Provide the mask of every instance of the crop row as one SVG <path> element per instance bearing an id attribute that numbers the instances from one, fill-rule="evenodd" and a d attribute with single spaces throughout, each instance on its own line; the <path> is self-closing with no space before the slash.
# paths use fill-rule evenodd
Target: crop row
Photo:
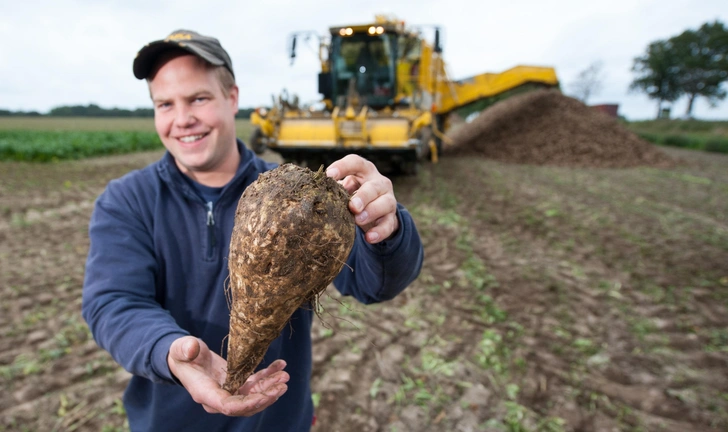
<path id="1" fill-rule="evenodd" d="M 728 153 L 728 137 L 708 137 L 694 136 L 679 134 L 663 134 L 647 132 L 636 132 L 641 138 L 655 144 L 676 147 L 719 153 Z"/>
<path id="2" fill-rule="evenodd" d="M 80 159 L 89 157 L 157 149 L 161 148 L 162 144 L 155 132 L 135 131 L 117 131 L 113 132 L 99 131 L 45 131 L 11 130 L 9 131 L 0 131 L 0 160 L 13 161 L 47 162 L 66 159 Z"/>

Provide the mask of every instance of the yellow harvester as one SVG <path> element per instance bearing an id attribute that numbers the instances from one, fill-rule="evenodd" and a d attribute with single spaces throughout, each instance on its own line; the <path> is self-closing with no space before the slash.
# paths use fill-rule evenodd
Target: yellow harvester
<path id="1" fill-rule="evenodd" d="M 449 124 L 448 117 L 454 111 L 526 86 L 556 87 L 558 82 L 554 69 L 549 67 L 518 66 L 501 73 L 486 73 L 456 82 L 449 79 L 440 46 L 440 29 L 434 28 L 434 40 L 431 44 L 422 37 L 422 28 L 407 28 L 404 22 L 390 17 L 376 16 L 374 23 L 331 27 L 330 34 L 319 39 L 319 53 L 321 68 L 318 79 L 318 91 L 324 96 L 320 108 L 300 107 L 296 98 L 278 97 L 271 109 L 259 108 L 250 116 L 254 129 L 249 143 L 256 152 L 261 153 L 267 148 L 277 152 L 286 160 L 316 168 L 350 153 L 360 154 L 377 164 L 384 171 L 399 170 L 406 173 L 415 173 L 419 161 L 426 159 L 436 162 Z M 295 58 L 296 39 L 305 33 L 299 33 L 292 36 L 291 59 Z"/>

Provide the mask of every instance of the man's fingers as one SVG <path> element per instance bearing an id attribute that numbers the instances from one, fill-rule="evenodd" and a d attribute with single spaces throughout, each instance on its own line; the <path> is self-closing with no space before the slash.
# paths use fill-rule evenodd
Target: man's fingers
<path id="1" fill-rule="evenodd" d="M 204 385 L 205 388 L 200 387 L 194 390 L 190 390 L 190 394 L 195 402 L 211 409 L 220 411 L 223 401 L 231 397 L 230 393 L 212 384 L 213 385 Z"/>
<path id="2" fill-rule="evenodd" d="M 290 376 L 287 372 L 283 371 L 279 371 L 272 375 L 259 380 L 254 383 L 250 389 L 248 394 L 254 394 L 261 393 L 265 394 L 269 393 L 270 389 L 274 387 L 279 384 L 286 384 L 290 380 Z"/>
<path id="3" fill-rule="evenodd" d="M 370 243 L 377 243 L 388 238 L 400 227 L 396 214 L 397 203 L 394 194 L 391 180 L 380 174 L 373 163 L 359 156 L 349 155 L 329 165 L 327 175 L 339 181 L 351 195 L 349 203 L 349 209 L 355 216 L 356 224 L 366 232 L 366 240 Z"/>
<path id="4" fill-rule="evenodd" d="M 394 199 L 392 183 L 388 178 L 381 175 L 373 163 L 357 155 L 347 155 L 347 156 L 331 164 L 327 170 L 327 175 L 337 180 L 342 180 L 341 183 L 350 194 L 356 192 L 351 198 L 349 207 L 354 214 L 358 214 L 362 211 L 372 202 L 381 196 L 388 194 L 392 195 L 393 206 L 397 204 Z M 379 217 L 383 216 L 383 214 L 376 214 L 372 221 Z"/>
<path id="5" fill-rule="evenodd" d="M 204 404 L 202 404 L 202 405 L 206 412 L 212 414 L 217 414 L 221 412 L 213 408 L 208 405 Z"/>
<path id="6" fill-rule="evenodd" d="M 270 364 L 269 366 L 257 372 L 246 380 L 244 384 L 237 393 L 240 394 L 247 394 L 251 392 L 251 391 L 258 382 L 263 380 L 283 370 L 287 365 L 285 361 L 279 359 Z M 289 380 L 285 378 L 285 381 L 281 380 L 277 382 L 286 382 Z M 285 375 L 288 376 L 287 372 Z"/>
<path id="7" fill-rule="evenodd" d="M 258 413 L 274 403 L 287 391 L 287 384 L 280 383 L 271 387 L 264 393 L 257 393 L 246 396 L 242 396 L 238 395 L 229 397 L 223 401 L 220 412 L 229 416 L 249 416 Z"/>
<path id="8" fill-rule="evenodd" d="M 378 176 L 362 184 L 350 200 L 350 208 L 356 215 L 372 202 L 381 196 L 389 194 L 394 198 L 393 193 L 393 189 L 391 181 L 387 178 L 383 176 Z"/>
<path id="9" fill-rule="evenodd" d="M 266 387 L 264 391 L 247 395 L 237 395 L 233 396 L 221 389 L 211 392 L 205 392 L 203 396 L 199 397 L 193 396 L 193 400 L 202 405 L 206 412 L 211 413 L 221 413 L 230 416 L 251 416 L 263 410 L 278 400 L 288 389 L 287 385 L 283 382 L 279 382 Z M 280 371 L 277 373 L 258 382 L 269 380 L 273 381 L 277 378 L 277 374 L 284 374 L 288 376 L 285 372 Z"/>
<path id="10" fill-rule="evenodd" d="M 351 200 L 350 207 L 359 208 L 363 208 L 357 213 L 355 213 L 355 219 L 357 224 L 363 227 L 366 225 L 370 224 L 387 215 L 395 213 L 397 206 L 396 200 L 392 194 L 383 194 L 370 201 L 365 207 L 361 207 L 364 203 L 366 198 L 362 198 L 358 192 Z"/>
<path id="11" fill-rule="evenodd" d="M 256 381 L 271 375 L 275 374 L 275 373 L 283 370 L 288 364 L 282 359 L 278 359 L 273 362 L 267 367 L 257 372 L 247 380 L 250 380 Z"/>
<path id="12" fill-rule="evenodd" d="M 352 175 L 361 178 L 366 177 L 374 173 L 379 173 L 373 163 L 357 155 L 350 154 L 341 159 L 336 161 L 329 166 L 326 171 L 327 176 L 334 178 L 336 181 Z"/>
<path id="13" fill-rule="evenodd" d="M 398 221 L 396 216 L 390 214 L 376 221 L 373 227 L 366 231 L 365 238 L 369 243 L 374 244 L 386 239 L 392 235 L 398 228 Z"/>
<path id="14" fill-rule="evenodd" d="M 223 370 L 225 366 L 225 360 L 209 351 L 206 344 L 195 337 L 185 336 L 174 341 L 170 347 L 169 360 L 170 369 L 189 392 L 193 400 L 204 408 L 207 413 L 221 413 L 231 416 L 249 416 L 261 411 L 273 403 L 283 394 L 287 391 L 287 383 L 290 378 L 287 372 L 283 371 L 286 365 L 286 361 L 278 360 L 252 376 L 241 389 L 245 393 L 233 396 L 221 388 L 220 383 L 225 379 Z"/>
<path id="15" fill-rule="evenodd" d="M 348 176 L 338 182 L 342 185 L 349 195 L 351 195 L 358 190 L 361 185 L 357 178 L 353 176 Z"/>

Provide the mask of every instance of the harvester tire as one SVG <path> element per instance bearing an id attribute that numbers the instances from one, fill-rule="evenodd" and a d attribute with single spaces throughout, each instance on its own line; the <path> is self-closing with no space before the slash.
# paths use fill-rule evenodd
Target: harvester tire
<path id="1" fill-rule="evenodd" d="M 256 154 L 260 155 L 264 153 L 267 147 L 264 141 L 264 136 L 260 128 L 255 128 L 251 134 L 250 141 L 250 147 Z"/>
<path id="2" fill-rule="evenodd" d="M 411 161 L 402 162 L 399 166 L 399 172 L 404 175 L 409 176 L 415 176 L 419 173 L 420 164 L 417 160 Z"/>

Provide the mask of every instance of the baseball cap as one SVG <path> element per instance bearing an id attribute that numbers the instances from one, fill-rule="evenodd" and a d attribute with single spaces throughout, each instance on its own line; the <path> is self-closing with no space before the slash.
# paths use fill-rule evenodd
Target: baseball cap
<path id="1" fill-rule="evenodd" d="M 145 79 L 149 76 L 154 65 L 160 54 L 170 49 L 181 49 L 189 52 L 216 66 L 224 66 L 234 75 L 231 59 L 228 54 L 222 47 L 220 43 L 216 38 L 205 36 L 193 31 L 187 30 L 176 30 L 164 39 L 151 42 L 144 46 L 137 54 L 133 64 L 133 71 L 136 78 L 141 79 Z"/>

